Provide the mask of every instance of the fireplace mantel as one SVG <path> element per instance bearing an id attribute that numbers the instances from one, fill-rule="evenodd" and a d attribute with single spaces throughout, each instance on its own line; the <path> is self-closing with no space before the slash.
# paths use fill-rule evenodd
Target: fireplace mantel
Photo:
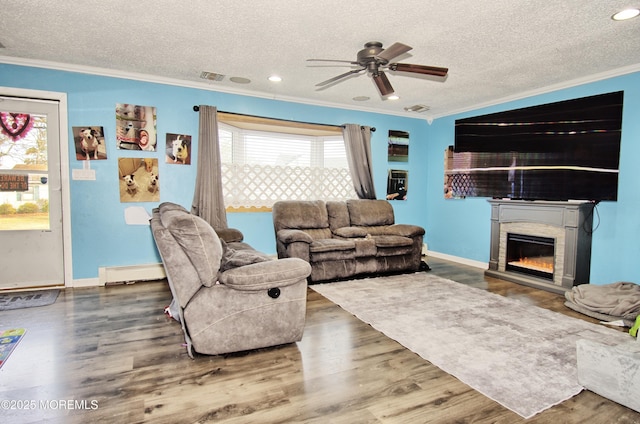
<path id="1" fill-rule="evenodd" d="M 567 202 L 500 200 L 489 200 L 491 207 L 491 235 L 490 258 L 487 275 L 554 292 L 562 293 L 575 285 L 589 283 L 591 247 L 592 216 L 594 204 L 590 202 Z M 553 281 L 507 270 L 505 264 L 506 233 L 515 232 L 523 234 L 553 238 L 556 244 L 556 249 Z"/>

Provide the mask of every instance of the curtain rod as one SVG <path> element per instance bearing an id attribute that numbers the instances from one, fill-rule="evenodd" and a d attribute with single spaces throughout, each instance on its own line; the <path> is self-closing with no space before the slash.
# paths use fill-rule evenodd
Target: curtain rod
<path id="1" fill-rule="evenodd" d="M 319 123 L 299 121 L 290 120 L 275 118 L 268 118 L 271 119 L 297 123 L 301 124 L 316 125 L 334 127 L 339 127 L 344 128 L 344 125 L 336 125 Z M 217 112 L 240 116 L 256 117 L 258 116 L 231 112 L 219 111 Z M 193 109 L 194 112 L 199 112 L 199 106 L 194 104 Z M 376 131 L 376 127 L 371 127 L 370 129 L 371 133 Z"/>

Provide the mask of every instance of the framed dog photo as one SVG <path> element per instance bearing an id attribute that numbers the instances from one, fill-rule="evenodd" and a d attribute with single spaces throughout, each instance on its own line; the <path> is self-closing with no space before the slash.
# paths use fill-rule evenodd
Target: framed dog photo
<path id="1" fill-rule="evenodd" d="M 120 202 L 160 202 L 160 188 L 157 158 L 126 158 L 120 157 L 118 161 Z"/>
<path id="2" fill-rule="evenodd" d="M 72 127 L 72 132 L 74 140 L 76 156 L 76 160 L 103 160 L 107 159 L 107 155 L 104 134 L 104 130 L 102 126 L 87 126 L 83 127 Z"/>
<path id="3" fill-rule="evenodd" d="M 191 165 L 191 135 L 186 135 L 166 133 L 166 163 L 174 164 Z"/>
<path id="4" fill-rule="evenodd" d="M 141 106 L 129 104 L 116 104 L 116 139 L 118 149 L 150 151 L 156 151 L 157 138 L 156 127 L 156 108 L 149 106 Z"/>

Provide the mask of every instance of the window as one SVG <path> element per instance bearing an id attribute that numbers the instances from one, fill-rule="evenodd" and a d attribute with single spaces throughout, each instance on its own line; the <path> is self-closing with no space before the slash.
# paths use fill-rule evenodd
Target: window
<path id="1" fill-rule="evenodd" d="M 48 180 L 48 151 L 47 114 L 23 114 L 1 111 L 3 121 L 7 121 L 15 126 L 8 127 L 14 129 L 23 124 L 26 129 L 21 136 L 16 136 L 9 130 L 0 130 L 0 231 L 29 230 L 50 230 L 48 189 L 46 185 Z"/>
<path id="2" fill-rule="evenodd" d="M 343 138 L 341 132 L 335 132 L 317 135 L 312 131 L 293 130 L 284 126 L 273 132 L 272 125 L 267 132 L 254 124 L 250 129 L 219 121 L 219 138 L 222 166 L 222 180 L 225 199 L 225 206 L 229 209 L 269 209 L 277 200 L 343 200 L 356 196 L 349 172 Z"/>

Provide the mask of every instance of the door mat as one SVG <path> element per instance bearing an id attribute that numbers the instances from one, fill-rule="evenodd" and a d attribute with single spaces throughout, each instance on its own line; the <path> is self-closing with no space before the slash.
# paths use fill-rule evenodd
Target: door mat
<path id="1" fill-rule="evenodd" d="M 0 368 L 2 367 L 12 352 L 18 344 L 22 339 L 27 330 L 21 328 L 20 329 L 0 330 Z"/>
<path id="2" fill-rule="evenodd" d="M 27 291 L 23 292 L 15 292 L 0 294 L 0 311 L 4 311 L 16 309 L 35 307 L 44 306 L 52 304 L 56 301 L 59 293 L 59 289 L 54 289 L 50 290 Z"/>

